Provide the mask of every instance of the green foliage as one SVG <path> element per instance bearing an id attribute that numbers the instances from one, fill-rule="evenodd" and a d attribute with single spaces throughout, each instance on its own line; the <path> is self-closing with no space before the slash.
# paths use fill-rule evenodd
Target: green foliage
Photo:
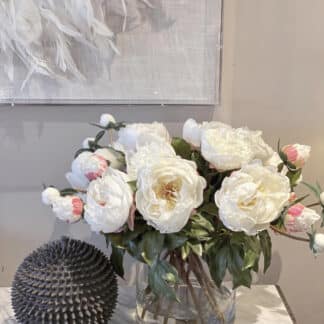
<path id="1" fill-rule="evenodd" d="M 175 284 L 179 283 L 179 279 L 177 271 L 174 267 L 167 262 L 163 260 L 156 260 L 149 269 L 148 280 L 149 286 L 153 292 L 157 296 L 164 296 L 169 299 L 177 301 L 178 300 L 173 287 Z"/>
<path id="2" fill-rule="evenodd" d="M 177 234 L 166 234 L 165 237 L 165 247 L 170 251 L 172 251 L 183 246 L 188 239 L 185 235 Z"/>
<path id="3" fill-rule="evenodd" d="M 141 255 L 147 264 L 152 265 L 159 257 L 161 252 L 162 252 L 164 244 L 164 240 L 165 238 L 163 234 L 161 234 L 157 231 L 149 231 L 144 234 L 140 243 L 140 245 L 142 249 Z"/>
<path id="4" fill-rule="evenodd" d="M 126 127 L 126 124 L 123 122 L 118 122 L 114 123 L 110 122 L 109 123 L 106 127 L 104 127 L 97 123 L 90 123 L 90 125 L 94 126 L 106 131 L 109 130 L 113 130 L 117 131 L 121 129 L 122 128 Z"/>
<path id="5" fill-rule="evenodd" d="M 113 245 L 112 246 L 112 251 L 110 259 L 111 262 L 117 275 L 121 277 L 122 278 L 124 278 L 124 274 L 123 259 L 125 252 L 125 250 L 119 248 Z"/>
<path id="6" fill-rule="evenodd" d="M 174 137 L 171 144 L 173 147 L 177 155 L 178 155 L 185 159 L 190 160 L 191 158 L 191 146 L 184 140 L 182 138 Z"/>
<path id="7" fill-rule="evenodd" d="M 260 232 L 258 236 L 259 236 L 261 247 L 264 258 L 264 273 L 266 272 L 269 267 L 271 263 L 272 251 L 272 245 L 271 238 L 268 232 L 269 231 L 263 230 L 265 231 Z"/>

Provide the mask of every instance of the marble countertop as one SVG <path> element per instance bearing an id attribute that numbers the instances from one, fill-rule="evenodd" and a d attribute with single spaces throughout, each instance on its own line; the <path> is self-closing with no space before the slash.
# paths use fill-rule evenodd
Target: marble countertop
<path id="1" fill-rule="evenodd" d="M 251 289 L 243 288 L 239 288 L 237 292 L 236 319 L 235 324 L 291 324 L 295 323 L 289 310 L 282 294 L 278 288 L 274 285 L 254 285 Z M 111 322 L 113 324 L 122 323 L 126 324 L 131 323 L 135 323 L 134 317 L 135 313 L 134 307 L 135 305 L 135 289 L 131 287 L 120 287 L 119 300 L 118 306 Z M 0 288 L 0 324 L 17 324 L 14 318 L 10 300 L 10 288 Z"/>

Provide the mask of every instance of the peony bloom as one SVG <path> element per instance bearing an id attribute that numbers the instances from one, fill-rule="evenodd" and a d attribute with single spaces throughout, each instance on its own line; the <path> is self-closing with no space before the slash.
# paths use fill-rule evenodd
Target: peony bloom
<path id="1" fill-rule="evenodd" d="M 323 206 L 324 206 L 324 193 L 323 191 L 320 195 L 320 201 Z"/>
<path id="2" fill-rule="evenodd" d="M 265 143 L 262 138 L 262 132 L 258 131 L 251 131 L 246 128 L 231 129 L 229 128 L 211 128 L 202 131 L 201 150 L 203 157 L 217 169 L 222 171 L 238 169 L 244 164 L 248 163 L 255 159 L 259 159 L 263 162 L 267 161 L 273 155 L 273 151 L 270 146 Z"/>
<path id="3" fill-rule="evenodd" d="M 109 124 L 110 123 L 116 123 L 116 121 L 115 119 L 112 115 L 108 114 L 102 114 L 100 118 L 100 120 L 99 124 L 103 127 L 107 127 Z"/>
<path id="4" fill-rule="evenodd" d="M 82 148 L 87 149 L 91 148 L 90 147 L 89 142 L 94 142 L 95 140 L 95 138 L 91 137 L 87 137 L 87 139 L 86 137 L 82 143 Z"/>
<path id="5" fill-rule="evenodd" d="M 156 141 L 142 146 L 138 146 L 135 152 L 131 152 L 126 155 L 127 173 L 130 179 L 133 180 L 137 179 L 138 173 L 140 169 L 154 163 L 162 158 L 169 157 L 176 157 L 176 154 L 173 148 L 168 142 L 160 141 Z"/>
<path id="6" fill-rule="evenodd" d="M 272 168 L 262 166 L 260 160 L 253 163 L 243 166 L 241 170 L 233 172 L 230 177 L 224 179 L 221 189 L 215 193 L 215 202 L 219 209 L 219 216 L 225 226 L 231 230 L 236 231 L 243 231 L 248 235 L 254 235 L 267 228 L 272 221 L 278 218 L 284 206 L 287 204 L 290 197 L 290 186 L 289 179 L 285 176 L 278 173 Z"/>
<path id="7" fill-rule="evenodd" d="M 319 253 L 323 252 L 324 250 L 324 234 L 320 233 L 316 233 L 314 239 L 314 243 L 313 247 L 316 252 Z"/>
<path id="8" fill-rule="evenodd" d="M 310 209 L 299 203 L 290 207 L 284 219 L 285 228 L 290 232 L 306 232 L 310 230 L 312 225 L 317 221 L 321 218 L 320 217 L 314 210 Z"/>
<path id="9" fill-rule="evenodd" d="M 53 187 L 47 187 L 42 193 L 42 202 L 46 205 L 52 205 L 54 201 L 58 199 L 60 196 L 60 191 L 57 189 Z"/>
<path id="10" fill-rule="evenodd" d="M 88 187 L 90 181 L 97 179 L 99 177 L 101 177 L 108 167 L 108 163 L 104 157 L 95 153 L 89 152 L 82 152 L 72 163 L 72 172 L 66 174 L 67 179 L 73 188 L 84 189 Z"/>
<path id="11" fill-rule="evenodd" d="M 118 131 L 118 136 L 117 140 L 114 144 L 117 150 L 120 150 L 124 152 L 135 151 L 137 147 L 138 141 L 140 137 L 143 145 L 145 143 L 147 144 L 153 141 L 162 140 L 167 141 L 165 142 L 170 142 L 170 136 L 167 130 L 163 124 L 158 122 L 154 122 L 150 124 L 141 123 L 137 124 L 130 124 L 123 128 Z"/>
<path id="12" fill-rule="evenodd" d="M 282 152 L 286 154 L 288 161 L 292 163 L 295 167 L 299 169 L 303 167 L 307 161 L 310 155 L 311 147 L 306 145 L 294 144 L 292 145 L 287 145 L 282 148 Z"/>
<path id="13" fill-rule="evenodd" d="M 127 182 L 129 180 L 127 175 L 121 171 L 109 168 L 102 178 L 92 181 L 89 186 L 87 193 L 84 219 L 90 226 L 92 231 L 107 233 L 112 233 L 120 230 L 123 225 L 127 222 L 133 202 L 133 193 Z"/>
<path id="14" fill-rule="evenodd" d="M 69 223 L 74 223 L 78 221 L 82 218 L 83 208 L 83 201 L 77 196 L 66 196 L 56 199 L 53 203 L 53 211 L 59 219 L 60 219 Z"/>
<path id="15" fill-rule="evenodd" d="M 206 180 L 197 173 L 196 166 L 194 162 L 182 159 L 177 157 L 172 158 L 162 158 L 154 163 L 141 168 L 138 175 L 136 198 L 136 204 L 137 208 L 147 223 L 162 233 L 173 233 L 178 232 L 186 225 L 193 210 L 202 204 L 203 200 L 203 191 L 206 186 Z"/>
<path id="16" fill-rule="evenodd" d="M 113 149 L 107 148 L 100 148 L 102 149 L 97 149 L 94 153 L 99 156 L 103 158 L 107 161 L 109 162 L 109 166 L 115 169 L 121 170 L 124 169 L 124 165 L 122 153 L 118 152 Z"/>
<path id="17" fill-rule="evenodd" d="M 190 118 L 184 123 L 183 128 L 183 139 L 194 146 L 194 147 L 198 147 L 201 145 L 201 141 L 202 131 L 204 130 L 211 129 L 224 128 L 231 129 L 232 127 L 226 124 L 219 122 L 215 121 L 209 122 L 203 122 L 202 124 L 198 124 L 195 120 Z"/>

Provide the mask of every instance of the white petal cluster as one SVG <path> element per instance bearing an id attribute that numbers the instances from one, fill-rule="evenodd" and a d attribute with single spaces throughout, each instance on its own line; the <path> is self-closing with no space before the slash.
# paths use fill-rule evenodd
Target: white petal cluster
<path id="1" fill-rule="evenodd" d="M 67 173 L 66 176 L 67 179 L 73 188 L 82 189 L 87 189 L 89 182 L 102 176 L 108 167 L 107 159 L 99 153 L 99 154 L 91 152 L 86 151 L 78 155 L 76 159 L 72 163 L 71 168 L 72 172 Z"/>
<path id="2" fill-rule="evenodd" d="M 59 190 L 53 187 L 48 187 L 43 191 L 41 197 L 42 195 L 42 202 L 46 205 L 52 205 L 54 201 L 60 197 L 60 193 Z"/>
<path id="3" fill-rule="evenodd" d="M 65 197 L 60 197 L 54 201 L 52 205 L 53 211 L 56 215 L 57 217 L 63 221 L 70 223 L 74 223 L 78 221 L 82 218 L 83 208 L 83 201 L 77 196 L 63 196 Z"/>
<path id="4" fill-rule="evenodd" d="M 316 233 L 314 239 L 314 247 L 313 245 L 314 250 L 318 253 L 320 253 L 324 252 L 324 234 L 320 233 Z"/>
<path id="5" fill-rule="evenodd" d="M 218 170 L 224 171 L 238 169 L 243 165 L 252 161 L 255 159 L 261 159 L 263 162 L 268 160 L 273 154 L 273 150 L 262 140 L 262 132 L 258 131 L 251 131 L 247 128 L 229 129 L 231 128 L 213 128 L 202 131 L 201 148 L 201 152 L 204 158 L 214 166 Z"/>
<path id="6" fill-rule="evenodd" d="M 255 162 L 244 166 L 241 170 L 233 172 L 230 177 L 224 178 L 221 189 L 215 193 L 215 202 L 219 209 L 219 216 L 225 226 L 234 231 L 243 231 L 249 235 L 254 235 L 268 227 L 270 222 L 278 218 L 280 213 L 289 200 L 290 196 L 290 186 L 288 178 L 278 173 L 272 168 L 265 167 L 260 163 Z"/>
<path id="7" fill-rule="evenodd" d="M 126 174 L 120 171 L 109 168 L 102 178 L 98 178 L 90 183 L 87 193 L 84 219 L 90 226 L 92 231 L 107 233 L 112 233 L 120 230 L 123 225 L 127 222 L 132 204 L 133 204 L 133 194 L 131 189 L 127 182 L 129 180 Z"/>
<path id="8" fill-rule="evenodd" d="M 160 141 L 162 140 L 166 142 L 170 142 L 170 136 L 165 126 L 162 123 L 154 122 L 150 124 L 141 123 L 137 124 L 130 124 L 123 128 L 119 130 L 118 134 L 118 138 L 114 144 L 114 147 L 118 150 L 125 152 L 135 151 L 138 144 L 139 138 L 141 138 L 142 145 L 150 143 L 156 141 Z"/>
<path id="9" fill-rule="evenodd" d="M 103 127 L 107 127 L 109 124 L 110 123 L 114 123 L 112 124 L 116 123 L 116 121 L 114 117 L 112 115 L 108 114 L 102 114 L 100 118 L 100 120 L 99 124 Z"/>
<path id="10" fill-rule="evenodd" d="M 209 122 L 204 122 L 200 124 L 195 121 L 195 120 L 190 118 L 184 123 L 183 128 L 183 139 L 194 146 L 195 147 L 200 147 L 201 143 L 201 138 L 203 130 L 212 129 L 225 128 L 229 129 L 233 128 L 231 126 L 224 123 L 215 121 Z"/>
<path id="11" fill-rule="evenodd" d="M 176 157 L 173 158 L 162 158 L 154 163 L 140 169 L 138 176 L 136 198 L 136 204 L 137 208 L 147 223 L 162 233 L 172 233 L 180 231 L 186 225 L 193 210 L 203 203 L 203 191 L 206 186 L 206 182 L 204 178 L 198 175 L 195 163 Z"/>
<path id="12" fill-rule="evenodd" d="M 287 214 L 285 215 L 284 222 L 285 228 L 290 232 L 306 232 L 310 231 L 313 224 L 322 218 L 312 209 L 306 207 L 301 204 L 298 203 L 298 204 L 291 206 L 288 210 Z"/>
<path id="13" fill-rule="evenodd" d="M 145 145 L 138 146 L 135 152 L 130 152 L 126 154 L 127 173 L 130 179 L 133 180 L 137 179 L 138 173 L 141 168 L 146 167 L 151 164 L 155 163 L 161 159 L 167 157 L 176 157 L 176 154 L 173 148 L 168 142 L 160 141 L 154 141 Z"/>

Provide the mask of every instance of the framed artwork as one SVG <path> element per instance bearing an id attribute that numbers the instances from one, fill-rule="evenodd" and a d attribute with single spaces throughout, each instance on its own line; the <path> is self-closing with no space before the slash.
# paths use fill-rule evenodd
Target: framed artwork
<path id="1" fill-rule="evenodd" d="M 65 0 L 64 2 L 51 0 L 0 0 L 0 103 L 77 104 L 87 103 L 128 104 L 217 104 L 219 99 L 221 52 L 222 0 Z"/>

